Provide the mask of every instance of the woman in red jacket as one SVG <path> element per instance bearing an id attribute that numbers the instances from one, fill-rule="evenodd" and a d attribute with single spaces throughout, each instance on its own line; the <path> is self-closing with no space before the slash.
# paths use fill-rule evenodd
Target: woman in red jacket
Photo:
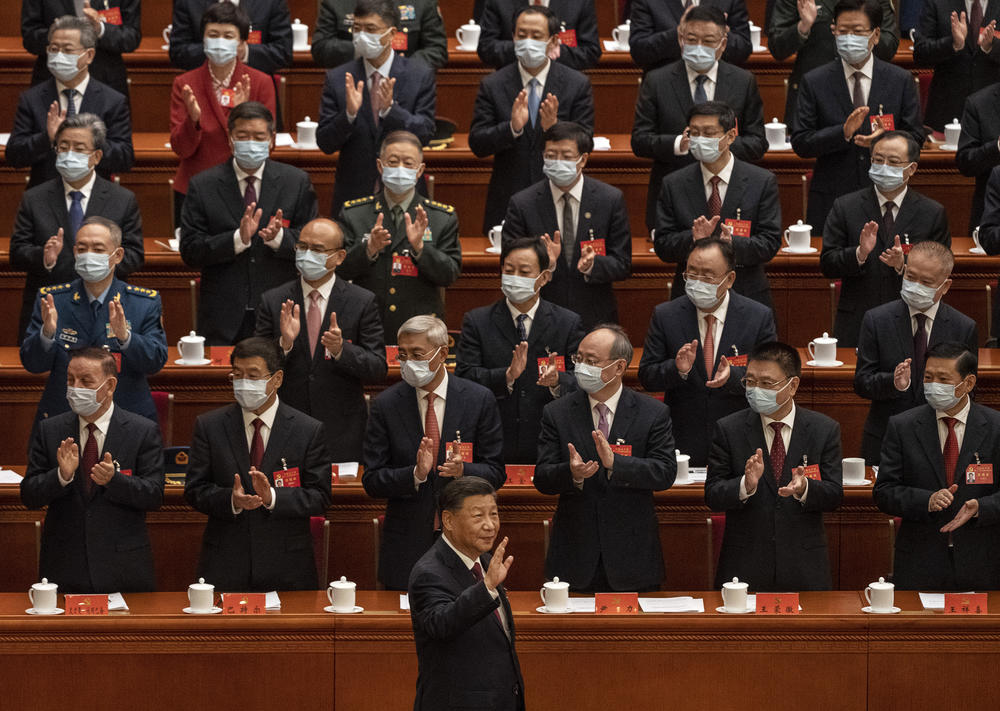
<path id="1" fill-rule="evenodd" d="M 202 18 L 201 25 L 207 60 L 200 68 L 178 75 L 173 82 L 170 115 L 171 128 L 170 135 L 171 147 L 181 159 L 174 179 L 175 203 L 175 224 L 179 224 L 181 208 L 189 181 L 193 176 L 230 158 L 231 154 L 227 125 L 230 109 L 247 100 L 262 102 L 274 115 L 276 111 L 275 89 L 272 77 L 243 64 L 242 59 L 246 57 L 250 22 L 244 10 L 229 2 L 220 2 L 207 8 Z"/>

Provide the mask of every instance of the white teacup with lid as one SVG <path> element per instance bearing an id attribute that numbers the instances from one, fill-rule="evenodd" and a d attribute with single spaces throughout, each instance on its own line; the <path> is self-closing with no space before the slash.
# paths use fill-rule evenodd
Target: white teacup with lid
<path id="1" fill-rule="evenodd" d="M 541 598 L 546 611 L 555 612 L 562 612 L 566 611 L 569 605 L 569 583 L 562 581 L 556 575 L 551 582 L 546 582 L 540 590 Z"/>
<path id="2" fill-rule="evenodd" d="M 800 219 L 794 224 L 789 226 L 784 232 L 784 236 L 788 250 L 796 251 L 805 251 L 810 249 L 811 243 L 811 225 L 806 224 Z"/>
<path id="3" fill-rule="evenodd" d="M 188 590 L 188 598 L 191 611 L 197 613 L 205 613 L 209 612 L 213 609 L 214 595 L 214 585 L 206 583 L 204 578 L 199 578 L 198 582 L 189 585 Z"/>
<path id="4" fill-rule="evenodd" d="M 183 364 L 201 364 L 204 360 L 204 348 L 205 338 L 192 331 L 188 335 L 181 338 L 178 342 L 177 346 Z"/>
<path id="5" fill-rule="evenodd" d="M 51 614 L 55 612 L 57 608 L 57 595 L 58 585 L 55 583 L 51 583 L 44 577 L 41 582 L 33 584 L 28 592 L 29 599 L 35 612 L 39 614 Z"/>
<path id="6" fill-rule="evenodd" d="M 825 331 L 822 336 L 814 339 L 807 344 L 807 350 L 814 364 L 819 365 L 834 365 L 838 363 L 836 356 L 836 351 L 838 339 L 829 336 Z"/>
<path id="7" fill-rule="evenodd" d="M 309 27 L 297 18 L 291 25 L 291 29 L 293 34 L 293 51 L 306 51 L 309 49 L 308 34 Z"/>
<path id="8" fill-rule="evenodd" d="M 727 582 L 723 584 L 721 592 L 725 611 L 729 613 L 743 613 L 747 611 L 748 591 L 748 584 L 744 582 L 740 582 L 738 578 L 734 577 L 731 582 Z"/>
<path id="9" fill-rule="evenodd" d="M 347 580 L 346 576 L 342 576 L 339 580 L 331 582 L 327 590 L 327 596 L 334 612 L 351 612 L 354 610 L 356 598 L 356 583 Z"/>
<path id="10" fill-rule="evenodd" d="M 884 578 L 880 577 L 878 581 L 870 583 L 866 588 L 864 592 L 865 598 L 869 603 L 871 612 L 881 613 L 894 612 L 894 584 L 890 582 L 886 582 Z"/>
<path id="11" fill-rule="evenodd" d="M 681 453 L 680 450 L 675 450 L 676 466 L 676 471 L 675 484 L 685 484 L 690 483 L 689 465 L 690 461 L 690 455 Z"/>
<path id="12" fill-rule="evenodd" d="M 296 147 L 303 149 L 314 149 L 318 147 L 316 141 L 316 131 L 318 127 L 318 123 L 314 121 L 307 115 L 303 120 L 296 123 Z"/>
<path id="13" fill-rule="evenodd" d="M 619 25 L 612 30 L 612 37 L 619 50 L 624 51 L 628 51 L 630 48 L 629 42 L 631 29 L 630 24 L 630 20 L 627 20 L 626 23 Z"/>
<path id="14" fill-rule="evenodd" d="M 953 150 L 956 149 L 961 135 L 961 125 L 958 118 L 953 118 L 952 122 L 944 126 L 945 144 L 942 146 Z"/>
<path id="15" fill-rule="evenodd" d="M 749 28 L 753 52 L 762 49 L 761 38 L 762 28 L 756 25 L 751 21 L 749 24 Z"/>
<path id="16" fill-rule="evenodd" d="M 474 19 L 470 19 L 468 23 L 462 25 L 456 31 L 456 37 L 459 43 L 459 49 L 466 51 L 474 51 L 478 48 L 478 43 L 481 31 L 481 27 L 477 24 Z"/>
<path id="17" fill-rule="evenodd" d="M 787 130 L 787 124 L 780 122 L 775 116 L 770 123 L 765 124 L 765 135 L 771 150 L 780 150 L 786 148 L 787 144 L 786 134 Z"/>

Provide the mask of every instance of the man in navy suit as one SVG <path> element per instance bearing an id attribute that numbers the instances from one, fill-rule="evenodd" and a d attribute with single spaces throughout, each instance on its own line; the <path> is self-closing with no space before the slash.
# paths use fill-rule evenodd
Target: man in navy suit
<path id="1" fill-rule="evenodd" d="M 473 382 L 447 373 L 445 366 L 449 342 L 446 324 L 438 318 L 424 315 L 411 317 L 399 329 L 397 337 L 403 381 L 386 389 L 372 403 L 365 445 L 365 470 L 361 481 L 369 496 L 387 500 L 377 577 L 389 589 L 405 590 L 412 567 L 434 542 L 438 494 L 445 484 L 466 475 L 481 477 L 498 489 L 506 480 L 503 459 L 502 427 L 495 398 L 489 390 Z"/>
<path id="2" fill-rule="evenodd" d="M 503 228 L 503 242 L 520 237 L 533 237 L 542 240 L 548 252 L 552 280 L 542 289 L 545 299 L 581 315 L 585 329 L 603 322 L 618 321 L 617 303 L 612 282 L 625 280 L 630 274 L 632 250 L 630 227 L 625 198 L 619 189 L 582 174 L 594 145 L 590 130 L 574 122 L 559 121 L 544 133 L 543 171 L 545 179 L 517 193 L 510 199 Z"/>
<path id="3" fill-rule="evenodd" d="M 64 591 L 79 593 L 146 592 L 155 590 L 152 553 L 144 514 L 161 506 L 164 483 L 164 460 L 157 424 L 115 405 L 114 397 L 118 381 L 115 359 L 101 348 L 90 347 L 74 351 L 67 366 L 67 383 L 72 410 L 41 421 L 32 436 L 26 474 L 20 485 L 22 503 L 30 509 L 46 507 L 38 576 L 59 584 Z"/>
<path id="4" fill-rule="evenodd" d="M 898 298 L 905 258 L 904 250 L 922 241 L 933 240 L 950 248 L 951 238 L 946 212 L 942 205 L 909 188 L 908 183 L 917 170 L 920 153 L 919 145 L 906 132 L 893 131 L 882 134 L 873 141 L 869 174 L 874 185 L 837 198 L 826 221 L 820 264 L 824 276 L 842 281 L 834 328 L 839 347 L 856 347 L 863 317 L 868 310 Z"/>
<path id="5" fill-rule="evenodd" d="M 352 28 L 359 57 L 353 61 L 328 71 L 323 89 L 316 141 L 321 150 L 328 155 L 339 151 L 331 215 L 339 214 L 345 202 L 370 195 L 377 190 L 376 183 L 379 178 L 376 162 L 383 139 L 393 131 L 404 130 L 416 135 L 423 145 L 433 136 L 436 98 L 434 70 L 424 62 L 397 55 L 391 44 L 400 24 L 400 13 L 396 3 L 389 0 L 358 0 Z"/>
<path id="6" fill-rule="evenodd" d="M 419 668 L 414 711 L 434 711 L 447 708 L 467 708 L 521 711 L 525 708 L 523 681 L 515 648 L 514 619 L 502 584 L 513 563 L 513 556 L 505 556 L 508 539 L 504 538 L 490 554 L 500 524 L 495 492 L 490 483 L 473 475 L 452 481 L 441 490 L 438 510 L 442 525 L 442 535 L 414 566 L 409 579 L 408 593 Z"/>
<path id="7" fill-rule="evenodd" d="M 514 31 L 517 60 L 484 77 L 479 86 L 469 137 L 469 147 L 478 158 L 494 157 L 483 223 L 484 235 L 504 218 L 511 196 L 544 178 L 543 167 L 544 133 L 560 121 L 574 121 L 592 133 L 594 124 L 594 108 L 590 82 L 582 73 L 549 59 L 549 55 L 558 44 L 559 23 L 553 11 L 543 6 L 528 6 L 518 11 Z"/>
<path id="8" fill-rule="evenodd" d="M 734 111 L 724 103 L 714 101 L 694 105 L 688 114 L 688 131 L 692 155 L 700 162 L 676 170 L 665 177 L 659 194 L 654 248 L 661 261 L 677 263 L 674 284 L 679 286 L 686 267 L 686 259 L 693 242 L 714 235 L 731 241 L 735 252 L 736 265 L 735 292 L 771 307 L 770 289 L 763 267 L 778 251 L 781 241 L 781 219 L 776 178 L 770 171 L 737 160 L 730 151 L 736 137 L 736 117 Z M 673 290 L 673 298 L 681 298 L 681 289 Z"/>
<path id="9" fill-rule="evenodd" d="M 636 106 L 631 143 L 634 155 L 653 159 L 646 204 L 646 224 L 648 229 L 655 227 L 656 204 L 663 178 L 672 171 L 696 161 L 689 151 L 690 138 L 686 135 L 688 113 L 694 104 L 710 100 L 720 101 L 730 106 L 737 115 L 738 134 L 730 149 L 739 160 L 756 163 L 768 148 L 763 125 L 763 105 L 755 78 L 750 72 L 720 60 L 734 35 L 726 35 L 726 18 L 718 7 L 700 5 L 689 9 L 677 40 L 683 50 L 681 59 L 647 73 L 643 80 Z"/>
<path id="10" fill-rule="evenodd" d="M 195 176 L 190 182 L 181 217 L 180 255 L 186 264 L 202 271 L 198 312 L 198 329 L 209 345 L 230 345 L 254 333 L 255 311 L 262 293 L 295 278 L 294 253 L 300 229 L 317 215 L 316 197 L 309 176 L 301 169 L 268 159 L 275 137 L 274 121 L 269 109 L 257 102 L 243 102 L 229 113 L 228 126 L 233 158 Z"/>
<path id="11" fill-rule="evenodd" d="M 800 382 L 801 362 L 797 351 L 784 343 L 773 342 L 757 345 L 750 355 L 745 379 L 748 408 L 717 421 L 708 461 L 705 500 L 711 510 L 725 512 L 725 529 L 715 581 L 717 587 L 737 576 L 757 591 L 824 590 L 833 587 L 822 513 L 838 509 L 843 497 L 839 423 L 826 416 L 795 404 L 794 397 Z"/>
<path id="12" fill-rule="evenodd" d="M 337 276 L 335 270 L 345 257 L 343 230 L 335 221 L 317 218 L 304 226 L 295 245 L 295 263 L 301 277 L 265 292 L 257 309 L 255 335 L 278 340 L 286 357 L 286 373 L 278 394 L 285 403 L 323 422 L 328 440 L 327 447 L 333 462 L 361 461 L 367 412 L 363 385 L 383 382 L 387 372 L 383 330 L 374 294 Z"/>
<path id="13" fill-rule="evenodd" d="M 68 282 L 75 278 L 73 252 L 74 235 L 86 217 L 93 216 L 105 217 L 121 227 L 124 256 L 116 268 L 116 275 L 123 279 L 141 267 L 144 260 L 141 216 L 135 196 L 132 192 L 97 175 L 95 170 L 103 154 L 107 132 L 103 122 L 94 114 L 78 114 L 64 120 L 55 133 L 58 177 L 25 191 L 16 215 L 10 250 L 11 268 L 27 272 L 23 291 L 18 331 L 19 342 L 23 340 L 38 291 L 42 287 Z"/>
<path id="14" fill-rule="evenodd" d="M 1000 168 L 995 168 L 991 171 L 986 191 L 985 210 L 983 214 L 979 235 L 980 244 L 987 254 L 992 255 L 1000 254 Z"/>
<path id="15" fill-rule="evenodd" d="M 1000 82 L 979 90 L 967 97 L 961 119 L 961 132 L 955 161 L 962 175 L 974 177 L 976 182 L 971 204 L 969 219 L 969 234 L 986 219 L 984 204 L 991 172 L 1000 162 Z"/>
<path id="16" fill-rule="evenodd" d="M 20 360 L 27 371 L 35 373 L 49 373 L 36 415 L 36 421 L 67 411 L 66 370 L 72 352 L 90 346 L 107 348 L 114 356 L 118 367 L 116 403 L 129 411 L 156 421 L 157 415 L 146 378 L 158 372 L 167 360 L 167 343 L 161 320 L 162 309 L 159 295 L 156 291 L 123 283 L 115 277 L 114 270 L 124 257 L 121 229 L 111 221 L 101 217 L 86 218 L 77 234 L 73 248 L 77 278 L 73 282 L 40 288 L 26 335 L 20 349 Z"/>
<path id="17" fill-rule="evenodd" d="M 195 421 L 185 487 L 185 500 L 207 517 L 197 574 L 223 592 L 317 589 L 317 574 L 310 530 L 310 516 L 323 516 L 331 501 L 331 470 L 322 423 L 280 401 L 278 394 L 284 375 L 284 356 L 276 340 L 254 337 L 238 342 L 230 355 L 232 388 L 237 402 L 200 415 Z"/>
<path id="18" fill-rule="evenodd" d="M 580 71 L 592 68 L 597 64 L 601 54 L 601 49 L 594 0 L 549 0 L 545 4 L 558 20 L 559 42 L 553 47 L 546 48 L 549 58 Z M 518 10 L 530 5 L 540 5 L 528 0 L 486 0 L 480 19 L 482 28 L 477 50 L 480 58 L 485 64 L 498 69 L 516 61 L 516 38 L 512 41 Z"/>
<path id="19" fill-rule="evenodd" d="M 571 360 L 584 333 L 580 318 L 576 313 L 541 299 L 539 291 L 551 278 L 549 256 L 542 242 L 532 238 L 518 238 L 504 243 L 501 255 L 501 289 L 505 297 L 491 305 L 470 310 L 464 315 L 457 356 L 456 375 L 472 380 L 490 389 L 497 399 L 503 426 L 504 458 L 505 463 L 530 464 L 535 463 L 542 408 L 555 399 L 576 389 Z"/>
<path id="20" fill-rule="evenodd" d="M 686 22 L 687 6 L 683 0 L 633 0 L 630 17 L 631 29 L 629 40 L 630 53 L 637 65 L 647 72 L 682 58 L 681 27 Z M 719 48 L 724 50 L 721 57 L 725 62 L 740 65 L 746 61 L 752 52 L 748 14 L 744 0 L 706 0 L 694 7 L 716 9 L 724 16 L 725 39 Z"/>
<path id="21" fill-rule="evenodd" d="M 857 395 L 873 401 L 864 425 L 861 454 L 869 464 L 877 464 L 889 417 L 924 403 L 922 384 L 927 352 L 936 344 L 944 342 L 961 342 L 974 352 L 978 345 L 977 327 L 974 321 L 942 301 L 952 283 L 951 275 L 955 258 L 948 248 L 936 242 L 920 242 L 910 251 L 902 280 L 901 298 L 869 310 L 864 316 L 858 341 L 854 388 Z"/>
<path id="22" fill-rule="evenodd" d="M 55 134 L 63 120 L 78 113 L 96 114 L 107 127 L 106 143 L 97 170 L 102 177 L 109 178 L 111 174 L 129 171 L 134 161 L 130 115 L 126 97 L 90 76 L 89 66 L 95 57 L 97 34 L 89 19 L 67 16 L 54 21 L 50 30 L 47 49 L 48 64 L 53 77 L 24 91 L 19 97 L 12 131 L 5 149 L 6 160 L 13 167 L 31 167 L 29 188 L 58 177 L 56 169 Z"/>
<path id="23" fill-rule="evenodd" d="M 286 0 L 242 0 L 237 4 L 249 17 L 251 24 L 251 39 L 246 43 L 244 56 L 238 57 L 242 63 L 267 74 L 272 74 L 292 64 L 292 49 L 293 45 L 290 14 Z M 203 42 L 204 31 L 202 16 L 207 8 L 215 3 L 211 0 L 174 0 L 169 49 L 170 61 L 175 67 L 187 71 L 200 67 L 205 61 Z"/>
<path id="24" fill-rule="evenodd" d="M 533 484 L 541 493 L 559 496 L 545 568 L 546 578 L 557 576 L 578 592 L 657 590 L 664 576 L 664 565 L 652 492 L 668 489 L 676 478 L 676 462 L 669 409 L 660 402 L 622 386 L 622 379 L 632 359 L 633 350 L 626 333 L 616 325 L 603 325 L 590 332 L 579 345 L 573 371 L 580 389 L 544 407 Z"/>
<path id="25" fill-rule="evenodd" d="M 815 158 L 816 162 L 809 190 L 807 221 L 817 229 L 822 229 L 834 200 L 840 196 L 867 186 L 871 147 L 874 139 L 886 130 L 906 131 L 921 146 L 925 138 L 916 88 L 910 72 L 875 57 L 871 49 L 878 44 L 883 12 L 878 0 L 840 0 L 834 10 L 833 32 L 837 43 L 839 57 L 811 71 L 803 77 L 798 98 L 795 117 L 791 125 L 791 143 L 796 154 L 804 158 Z"/>
<path id="26" fill-rule="evenodd" d="M 978 358 L 975 351 L 962 343 L 944 342 L 929 347 L 922 385 L 926 403 L 891 417 L 882 446 L 881 462 L 872 495 L 881 512 L 903 519 L 895 540 L 894 583 L 898 589 L 958 591 L 996 589 L 1000 583 L 1000 485 L 995 468 L 1000 459 L 1000 413 L 972 401 L 970 394 L 976 386 Z"/>
<path id="27" fill-rule="evenodd" d="M 684 280 L 684 296 L 658 305 L 652 315 L 638 372 L 641 384 L 648 391 L 664 391 L 664 401 L 677 416 L 674 422 L 674 434 L 678 450 L 691 456 L 691 466 L 705 466 L 715 421 L 745 407 L 744 391 L 741 380 L 745 371 L 747 355 L 754 346 L 777 338 L 771 309 L 736 293 L 731 288 L 735 279 L 735 253 L 731 242 L 708 236 L 694 243 L 688 257 Z"/>

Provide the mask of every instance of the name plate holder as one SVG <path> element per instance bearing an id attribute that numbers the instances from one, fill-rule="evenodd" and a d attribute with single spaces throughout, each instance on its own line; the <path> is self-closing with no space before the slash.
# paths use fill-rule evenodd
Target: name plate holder
<path id="1" fill-rule="evenodd" d="M 265 614 L 265 601 L 266 597 L 265 593 L 222 593 L 222 605 L 223 614 L 228 615 L 261 615 Z"/>
<path id="2" fill-rule="evenodd" d="M 67 594 L 65 597 L 65 604 L 66 614 L 72 616 L 108 616 L 108 594 Z"/>

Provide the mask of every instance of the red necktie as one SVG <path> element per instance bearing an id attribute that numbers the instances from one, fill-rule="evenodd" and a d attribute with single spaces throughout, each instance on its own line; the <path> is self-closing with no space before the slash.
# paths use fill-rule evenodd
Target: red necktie
<path id="1" fill-rule="evenodd" d="M 247 186 L 244 195 L 244 206 L 246 207 L 257 202 L 257 194 L 254 186 L 255 176 L 246 176 L 246 182 Z"/>
<path id="2" fill-rule="evenodd" d="M 434 401 L 437 397 L 435 393 L 427 393 L 426 398 L 427 406 L 425 416 L 424 431 L 424 435 L 433 441 L 433 450 L 435 454 L 435 460 L 436 462 L 440 441 L 440 431 L 434 407 Z"/>
<path id="3" fill-rule="evenodd" d="M 98 451 L 95 433 L 97 427 L 95 423 L 88 423 L 87 428 L 88 434 L 87 441 L 84 447 L 80 463 L 80 473 L 84 490 L 85 496 L 89 497 L 93 489 L 93 481 L 90 476 L 91 472 L 98 462 Z"/>
<path id="4" fill-rule="evenodd" d="M 254 427 L 254 431 L 250 451 L 251 464 L 253 468 L 260 468 L 265 449 L 261 432 L 264 422 L 259 418 L 255 418 L 252 423 Z"/>
<path id="5" fill-rule="evenodd" d="M 959 420 L 952 417 L 945 417 L 943 419 L 948 428 L 943 450 L 943 454 L 945 467 L 945 478 L 948 485 L 950 486 L 955 483 L 955 473 L 959 452 L 959 448 L 955 431 L 955 426 Z"/>
<path id="6" fill-rule="evenodd" d="M 852 74 L 853 78 L 852 101 L 854 108 L 859 108 L 866 105 L 864 98 L 863 87 L 861 80 L 864 75 L 861 71 L 856 71 Z"/>
<path id="7" fill-rule="evenodd" d="M 376 125 L 379 123 L 380 118 L 379 114 L 381 109 L 378 90 L 381 82 L 381 75 L 375 70 L 371 75 L 371 84 L 370 101 L 372 109 L 373 119 Z"/>
<path id="8" fill-rule="evenodd" d="M 713 314 L 709 314 L 704 317 L 706 325 L 705 335 L 703 345 L 703 356 L 707 379 L 711 380 L 713 376 L 714 356 L 715 345 L 714 344 L 714 325 L 716 318 Z"/>
<path id="9" fill-rule="evenodd" d="M 718 187 L 718 186 L 722 179 L 718 176 L 714 176 L 710 179 L 711 187 L 711 193 L 707 205 L 709 214 L 708 216 L 709 220 L 713 217 L 721 215 L 722 202 Z"/>
<path id="10" fill-rule="evenodd" d="M 967 43 L 971 49 L 976 50 L 978 43 L 984 18 L 983 7 L 979 0 L 972 0 L 971 11 L 968 20 Z"/>
<path id="11" fill-rule="evenodd" d="M 479 561 L 477 560 L 472 567 L 471 571 L 478 582 L 484 582 L 484 575 Z M 501 615 L 500 607 L 494 609 L 494 613 L 503 627 L 503 620 Z"/>
<path id="12" fill-rule="evenodd" d="M 315 289 L 309 294 L 310 304 L 307 310 L 307 326 L 310 349 L 310 359 L 314 356 L 322 325 L 322 314 L 318 303 L 321 295 L 319 291 Z"/>
<path id="13" fill-rule="evenodd" d="M 783 439 L 781 435 L 782 429 L 784 423 L 778 421 L 770 423 L 770 427 L 774 430 L 774 436 L 770 452 L 770 456 L 772 467 L 776 482 L 780 485 L 786 454 Z"/>

